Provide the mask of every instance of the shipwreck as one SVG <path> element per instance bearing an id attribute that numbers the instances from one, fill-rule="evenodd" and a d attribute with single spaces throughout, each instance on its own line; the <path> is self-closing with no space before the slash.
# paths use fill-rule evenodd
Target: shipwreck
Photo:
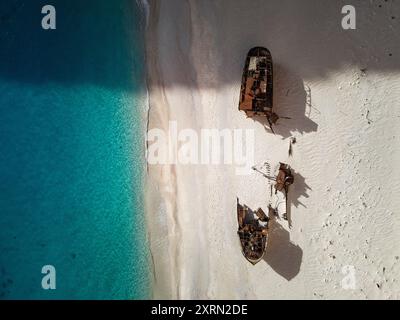
<path id="1" fill-rule="evenodd" d="M 243 255 L 248 261 L 254 265 L 262 259 L 266 250 L 268 239 L 268 225 L 269 219 L 261 208 L 254 212 L 245 205 L 241 205 L 238 198 L 237 203 L 238 233 Z"/>
<path id="2" fill-rule="evenodd" d="M 258 165 L 251 168 L 261 174 L 270 181 L 274 181 L 275 196 L 278 192 L 279 191 L 282 196 L 283 194 L 284 202 L 284 209 L 279 204 L 283 203 L 277 195 L 276 198 L 277 205 L 273 206 L 272 207 L 271 202 L 269 205 L 278 216 L 282 216 L 286 220 L 288 220 L 288 208 L 289 210 L 288 197 L 289 188 L 294 182 L 294 176 L 291 167 L 287 164 L 280 162 L 278 167 L 274 169 L 277 171 L 275 176 L 271 175 L 271 165 L 267 162 L 260 166 Z M 272 198 L 272 184 L 271 186 L 271 200 Z M 282 208 L 278 210 L 278 205 Z M 278 213 L 281 212 L 281 214 Z"/>
<path id="3" fill-rule="evenodd" d="M 272 126 L 279 119 L 278 115 L 273 112 L 273 70 L 272 57 L 270 52 L 268 49 L 261 47 L 254 47 L 248 52 L 244 68 L 241 85 L 241 89 L 239 103 L 239 111 L 244 111 L 248 117 L 259 116 L 265 116 L 272 131 Z"/>

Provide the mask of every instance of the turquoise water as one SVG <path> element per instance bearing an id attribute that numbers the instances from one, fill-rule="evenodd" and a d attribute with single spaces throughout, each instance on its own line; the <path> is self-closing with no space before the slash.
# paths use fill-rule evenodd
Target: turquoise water
<path id="1" fill-rule="evenodd" d="M 57 30 L 45 31 L 41 28 L 41 9 L 48 1 L 1 0 L 0 5 L 0 275 L 0 299 L 141 299 L 150 297 L 150 274 L 146 239 L 142 188 L 145 164 L 144 159 L 144 115 L 146 107 L 144 77 L 143 31 L 141 13 L 134 0 L 51 0 L 57 11 Z M 53 265 L 56 269 L 56 290 L 43 290 L 41 269 L 43 265 Z"/>

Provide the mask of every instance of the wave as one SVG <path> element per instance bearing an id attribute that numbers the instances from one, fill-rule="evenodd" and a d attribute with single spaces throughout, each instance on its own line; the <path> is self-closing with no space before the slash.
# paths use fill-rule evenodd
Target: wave
<path id="1" fill-rule="evenodd" d="M 149 0 L 136 0 L 136 2 L 140 9 L 143 15 L 145 21 L 144 22 L 145 29 L 147 29 L 149 20 L 150 10 L 150 5 L 148 1 Z"/>

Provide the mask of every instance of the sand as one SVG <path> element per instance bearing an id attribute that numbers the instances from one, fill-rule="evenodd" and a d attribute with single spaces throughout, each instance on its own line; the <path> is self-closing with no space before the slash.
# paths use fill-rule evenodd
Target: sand
<path id="1" fill-rule="evenodd" d="M 242 257 L 237 235 L 236 198 L 254 209 L 261 207 L 266 211 L 270 198 L 268 181 L 256 172 L 246 176 L 237 176 L 233 165 L 150 165 L 148 175 L 147 214 L 154 271 L 154 298 L 174 299 L 400 299 L 400 221 L 399 214 L 400 196 L 399 152 L 400 88 L 400 4 L 393 1 L 356 1 L 357 30 L 341 29 L 341 9 L 345 1 L 274 1 L 212 0 L 190 1 L 170 0 L 166 1 L 150 1 L 150 12 L 147 33 L 147 61 L 150 98 L 149 127 L 167 130 L 169 120 L 177 120 L 179 129 L 190 128 L 245 128 L 255 130 L 255 164 L 287 162 L 295 171 L 295 182 L 289 193 L 291 229 L 284 219 L 276 219 L 271 222 L 269 246 L 264 260 L 253 266 Z M 249 119 L 237 110 L 242 71 L 247 51 L 254 46 L 265 46 L 271 51 L 274 61 L 274 108 L 276 113 L 292 118 L 279 120 L 275 135 L 265 129 L 262 122 Z M 292 157 L 288 155 L 289 139 L 296 138 Z"/>

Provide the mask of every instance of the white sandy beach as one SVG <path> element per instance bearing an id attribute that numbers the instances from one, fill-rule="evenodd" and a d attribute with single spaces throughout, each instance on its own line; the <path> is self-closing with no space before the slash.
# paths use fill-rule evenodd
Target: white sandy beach
<path id="1" fill-rule="evenodd" d="M 255 129 L 255 165 L 268 160 L 274 164 L 280 161 L 290 164 L 295 172 L 295 182 L 289 193 L 291 229 L 285 220 L 271 221 L 269 245 L 265 259 L 253 266 L 243 258 L 237 236 L 236 197 L 253 209 L 260 207 L 267 211 L 269 192 L 268 180 L 255 172 L 247 176 L 237 176 L 233 165 L 150 165 L 147 197 L 149 233 L 154 270 L 154 298 L 209 299 L 400 299 L 400 168 L 400 3 L 393 1 L 351 1 L 239 0 L 150 0 L 150 13 L 147 34 L 147 57 L 150 97 L 149 127 L 167 130 L 169 120 L 176 120 L 180 129 L 225 128 Z M 238 111 L 240 84 L 246 53 L 253 46 L 265 46 L 271 51 L 274 62 L 274 112 L 292 119 L 279 119 L 275 135 L 265 129 L 262 123 L 248 119 Z M 341 26 L 341 8 L 346 4 L 353 4 L 357 11 L 357 30 L 343 30 Z M 352 288 L 343 287 L 342 282 L 349 270 L 354 270 L 355 284 Z M 287 156 L 290 136 L 296 138 L 292 157 Z"/>

